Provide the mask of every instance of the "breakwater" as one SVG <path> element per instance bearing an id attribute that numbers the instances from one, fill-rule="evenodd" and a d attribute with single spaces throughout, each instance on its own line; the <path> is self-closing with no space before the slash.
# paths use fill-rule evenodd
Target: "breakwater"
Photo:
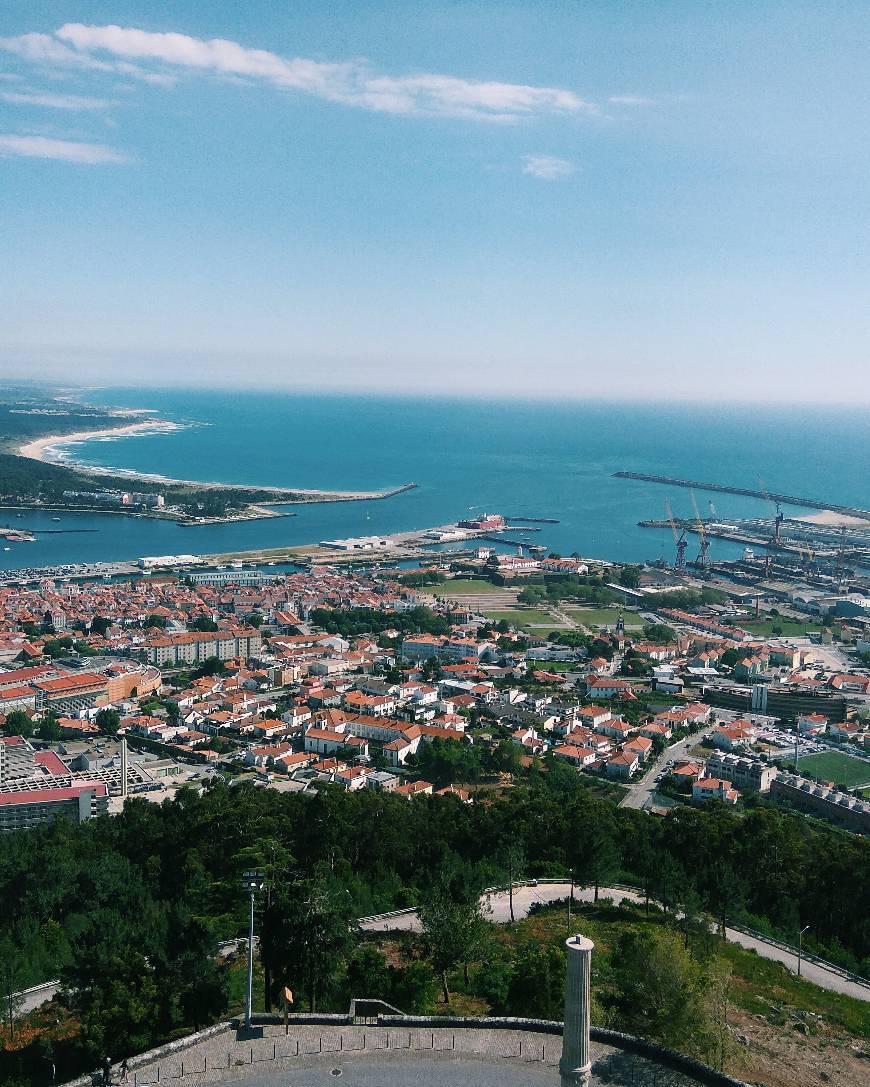
<path id="1" fill-rule="evenodd" d="M 618 471 L 613 473 L 614 477 L 681 487 L 690 489 L 745 496 L 787 505 L 833 512 L 870 521 L 870 511 L 859 508 L 806 497 L 798 497 L 757 489 L 683 479 L 658 475 L 627 471 Z"/>

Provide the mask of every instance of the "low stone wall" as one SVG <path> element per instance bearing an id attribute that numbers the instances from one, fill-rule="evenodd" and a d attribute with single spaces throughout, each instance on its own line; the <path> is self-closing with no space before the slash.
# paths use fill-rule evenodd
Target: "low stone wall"
<path id="1" fill-rule="evenodd" d="M 219 1023 L 156 1048 L 128 1058 L 128 1069 L 133 1070 L 152 1064 L 198 1045 L 202 1042 L 234 1029 L 236 1025 L 232 1020 Z M 102 1072 L 96 1071 L 84 1075 L 66 1083 L 62 1087 L 90 1087 L 94 1084 L 102 1084 Z"/>
<path id="2" fill-rule="evenodd" d="M 316 1013 L 290 1013 L 287 1017 L 288 1024 L 314 1025 L 347 1026 L 354 1025 L 352 1015 L 345 1013 Z M 252 1013 L 251 1019 L 252 1025 L 283 1025 L 284 1021 L 283 1013 Z"/>
<path id="3" fill-rule="evenodd" d="M 717 1070 L 698 1060 L 636 1036 L 593 1026 L 590 1031 L 591 1039 L 605 1045 L 644 1057 L 656 1063 L 691 1076 L 707 1087 L 749 1087 L 746 1083 Z M 476 1029 L 481 1030 L 521 1030 L 533 1033 L 562 1036 L 563 1022 L 529 1018 L 499 1017 L 457 1017 L 414 1015 L 378 1015 L 377 1027 Z M 320 1024 L 353 1023 L 350 1016 L 310 1016 L 303 1013 L 288 1017 L 289 1022 Z M 252 1018 L 259 1023 L 282 1024 L 282 1016 L 261 1014 Z"/>
<path id="4" fill-rule="evenodd" d="M 592 1027 L 589 1034 L 594 1041 L 644 1057 L 656 1063 L 691 1076 L 708 1087 L 748 1087 L 745 1081 L 737 1079 L 717 1070 L 694 1058 L 683 1055 L 644 1039 L 631 1035 L 602 1028 Z"/>
<path id="5" fill-rule="evenodd" d="M 629 1053 L 675 1072 L 681 1073 L 706 1087 L 749 1087 L 746 1083 L 718 1071 L 699 1061 L 640 1038 L 619 1032 L 593 1027 L 590 1032 L 592 1040 L 612 1049 Z M 562 1022 L 528 1018 L 500 1017 L 453 1017 L 397 1014 L 378 1016 L 373 1029 L 424 1028 L 433 1030 L 515 1032 L 561 1037 L 563 1029 Z M 151 1066 L 182 1053 L 204 1042 L 235 1030 L 241 1025 L 238 1020 L 218 1024 L 130 1058 L 127 1065 L 131 1072 Z M 323 1026 L 330 1027 L 346 1027 L 355 1025 L 350 1014 L 317 1014 L 296 1013 L 288 1017 L 288 1023 L 301 1027 Z M 94 1072 L 67 1083 L 63 1087 L 94 1087 L 102 1082 L 101 1073 Z M 283 1015 L 260 1013 L 252 1017 L 253 1024 L 260 1026 L 283 1026 Z M 252 1049 L 250 1062 L 255 1063 Z M 273 1057 L 257 1058 L 270 1061 Z"/>

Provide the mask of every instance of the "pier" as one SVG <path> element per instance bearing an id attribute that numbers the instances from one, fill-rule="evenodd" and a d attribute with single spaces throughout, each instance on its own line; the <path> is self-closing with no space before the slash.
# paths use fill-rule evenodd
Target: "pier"
<path id="1" fill-rule="evenodd" d="M 509 522 L 513 522 L 521 524 L 560 524 L 559 520 L 554 518 L 505 515 L 505 521 Z"/>
<path id="2" fill-rule="evenodd" d="M 714 483 L 694 481 L 658 475 L 626 471 L 614 472 L 614 477 L 681 487 L 689 489 L 745 496 L 787 505 L 811 509 L 823 510 L 870 521 L 870 511 L 863 509 L 811 498 L 790 496 L 781 493 Z"/>

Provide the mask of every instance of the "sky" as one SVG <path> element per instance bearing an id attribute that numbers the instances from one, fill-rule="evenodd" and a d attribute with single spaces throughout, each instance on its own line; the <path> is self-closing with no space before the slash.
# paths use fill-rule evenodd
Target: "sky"
<path id="1" fill-rule="evenodd" d="M 870 402 L 870 246 L 868 242 L 870 10 L 865 3 L 528 0 L 409 3 L 405 0 L 254 0 L 222 4 L 193 0 L 4 0 L 0 8 L 0 375 L 157 386 L 171 383 L 562 398 Z"/>

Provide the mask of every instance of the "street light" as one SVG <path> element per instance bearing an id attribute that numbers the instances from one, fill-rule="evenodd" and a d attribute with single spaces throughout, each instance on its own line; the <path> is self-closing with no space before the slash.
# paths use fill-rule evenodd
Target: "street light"
<path id="1" fill-rule="evenodd" d="M 245 1018 L 245 1030 L 249 1032 L 251 1028 L 252 1010 L 253 958 L 254 920 L 254 913 L 255 895 L 265 887 L 265 880 L 263 871 L 244 871 L 240 884 L 243 890 L 249 891 L 250 899 L 247 970 Z"/>
<path id="2" fill-rule="evenodd" d="M 802 955 L 802 940 L 803 934 L 811 927 L 808 925 L 799 930 L 797 965 L 797 975 L 801 977 Z"/>
<path id="3" fill-rule="evenodd" d="M 569 869 L 570 881 L 570 889 L 568 901 L 567 926 L 569 937 L 571 933 L 571 917 L 574 887 L 574 878 L 573 867 Z"/>

